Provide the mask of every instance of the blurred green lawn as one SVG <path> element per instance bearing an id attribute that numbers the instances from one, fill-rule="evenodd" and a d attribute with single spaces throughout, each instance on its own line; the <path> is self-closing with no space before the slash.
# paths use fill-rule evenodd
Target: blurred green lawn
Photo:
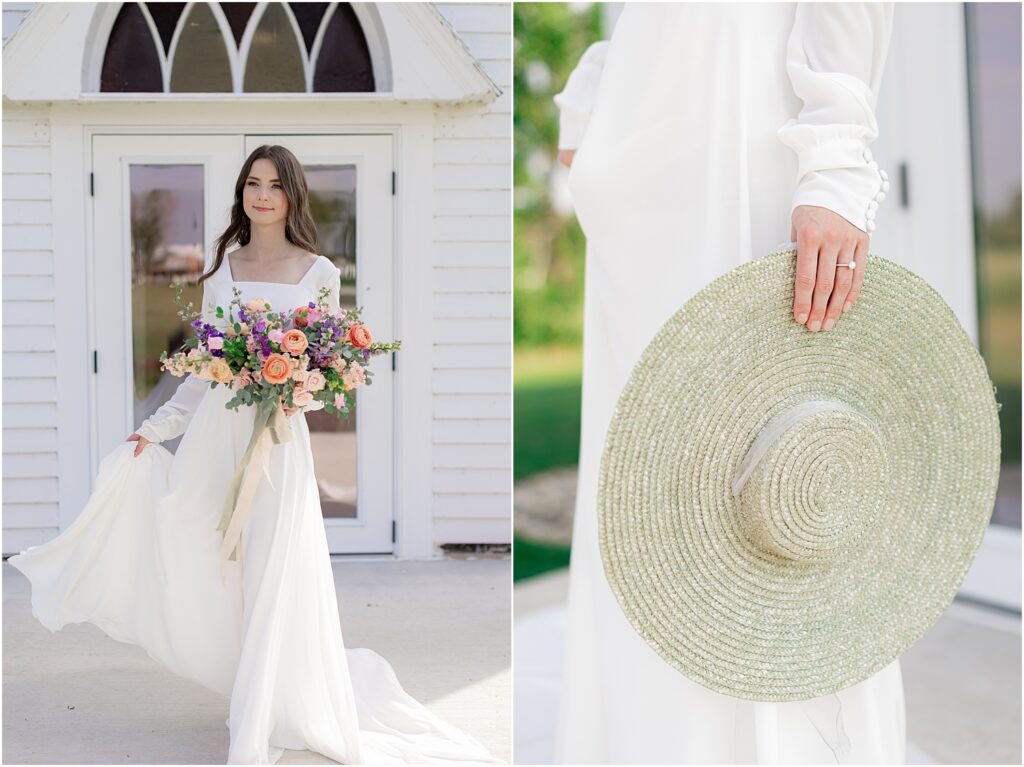
<path id="1" fill-rule="evenodd" d="M 581 397 L 581 349 L 570 346 L 516 349 L 514 383 L 514 479 L 518 480 L 553 468 L 576 465 L 578 459 Z M 514 580 L 520 580 L 550 570 L 566 566 L 569 560 L 569 547 L 529 540 L 516 536 L 514 540 Z"/>

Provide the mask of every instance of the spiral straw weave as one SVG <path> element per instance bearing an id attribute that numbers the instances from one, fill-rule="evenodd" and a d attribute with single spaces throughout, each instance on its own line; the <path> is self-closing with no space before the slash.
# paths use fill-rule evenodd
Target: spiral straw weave
<path id="1" fill-rule="evenodd" d="M 689 678 L 714 691 L 741 698 L 766 701 L 804 700 L 845 689 L 883 668 L 919 639 L 949 606 L 978 549 L 993 510 L 1000 464 L 1000 435 L 994 391 L 982 359 L 947 304 L 924 280 L 890 260 L 869 254 L 861 296 L 830 331 L 813 333 L 792 320 L 795 247 L 788 247 L 743 265 L 707 285 L 665 324 L 645 350 L 622 393 L 606 439 L 599 481 L 599 543 L 606 576 L 630 623 L 660 656 Z M 765 451 L 757 463 L 742 465 L 753 443 L 771 422 L 782 436 L 759 444 Z"/>

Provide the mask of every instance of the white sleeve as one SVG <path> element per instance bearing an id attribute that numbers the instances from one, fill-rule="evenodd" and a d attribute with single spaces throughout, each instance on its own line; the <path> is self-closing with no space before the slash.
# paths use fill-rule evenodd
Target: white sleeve
<path id="1" fill-rule="evenodd" d="M 174 438 L 184 433 L 205 392 L 209 390 L 211 384 L 210 380 L 200 378 L 194 374 L 188 374 L 180 384 L 174 394 L 137 428 L 135 432 L 151 442 L 163 442 Z M 213 277 L 204 281 L 201 310 L 205 321 L 213 323 L 211 305 L 214 301 L 214 292 L 210 284 Z"/>
<path id="2" fill-rule="evenodd" d="M 599 41 L 590 45 L 569 77 L 563 90 L 553 98 L 560 111 L 560 128 L 558 149 L 577 149 L 581 144 L 595 102 L 609 41 Z"/>
<path id="3" fill-rule="evenodd" d="M 879 135 L 874 111 L 892 31 L 893 3 L 839 3 L 811 2 L 797 4 L 794 24 L 788 39 L 786 67 L 795 94 L 803 101 L 803 107 L 776 132 L 779 139 L 796 152 L 798 159 L 797 187 L 790 210 L 800 205 L 815 205 L 832 210 L 865 232 L 874 231 L 876 210 L 889 188 L 888 173 L 879 169 L 867 145 Z"/>
<path id="4" fill-rule="evenodd" d="M 332 264 L 329 268 L 324 270 L 327 275 L 322 281 L 318 283 L 318 289 L 326 285 L 330 288 L 327 298 L 327 304 L 332 312 L 336 312 L 340 311 L 340 287 L 341 273 L 339 268 Z M 311 404 L 301 408 L 301 412 L 306 412 L 323 409 L 324 404 L 318 400 L 314 399 Z"/>

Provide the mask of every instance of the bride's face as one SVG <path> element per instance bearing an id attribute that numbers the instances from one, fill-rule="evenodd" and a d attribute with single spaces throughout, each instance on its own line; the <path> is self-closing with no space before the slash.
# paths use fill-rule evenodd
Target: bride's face
<path id="1" fill-rule="evenodd" d="M 253 162 L 243 188 L 243 209 L 252 222 L 258 224 L 268 224 L 285 220 L 288 212 L 288 202 L 275 165 L 267 158 L 260 158 Z"/>

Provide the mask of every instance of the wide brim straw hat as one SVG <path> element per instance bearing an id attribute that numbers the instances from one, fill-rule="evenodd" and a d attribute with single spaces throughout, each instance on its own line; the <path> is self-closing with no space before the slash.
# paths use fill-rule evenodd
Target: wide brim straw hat
<path id="1" fill-rule="evenodd" d="M 599 544 L 606 577 L 629 622 L 659 655 L 687 677 L 712 690 L 739 698 L 766 701 L 804 700 L 845 689 L 885 667 L 921 637 L 950 605 L 977 551 L 992 514 L 1000 466 L 1000 436 L 995 393 L 982 358 L 945 301 L 924 280 L 889 259 L 868 254 L 861 295 L 830 331 L 812 332 L 792 319 L 796 248 L 793 244 L 744 264 L 707 285 L 668 320 L 645 349 L 622 392 L 606 438 L 598 485 Z"/>

